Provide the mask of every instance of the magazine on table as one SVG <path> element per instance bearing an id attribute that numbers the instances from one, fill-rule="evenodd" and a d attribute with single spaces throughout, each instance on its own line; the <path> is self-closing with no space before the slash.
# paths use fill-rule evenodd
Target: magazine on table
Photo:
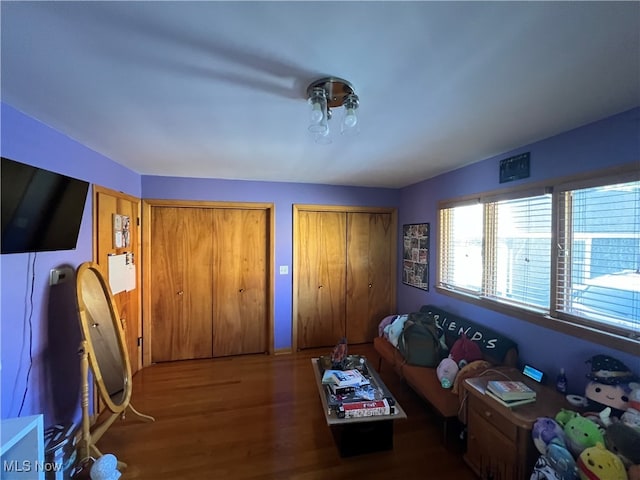
<path id="1" fill-rule="evenodd" d="M 323 371 L 322 384 L 332 384 L 341 387 L 361 386 L 369 383 L 369 381 L 358 369 L 352 369 L 348 370 L 327 370 Z"/>

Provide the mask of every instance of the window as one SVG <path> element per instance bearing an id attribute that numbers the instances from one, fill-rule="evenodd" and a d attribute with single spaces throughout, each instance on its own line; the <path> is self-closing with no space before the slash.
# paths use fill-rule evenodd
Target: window
<path id="1" fill-rule="evenodd" d="M 566 188 L 559 191 L 559 209 L 568 228 L 559 229 L 558 242 L 558 269 L 555 310 L 560 313 L 577 316 L 597 325 L 604 324 L 614 329 L 637 330 L 640 324 L 640 181 L 627 182 L 584 188 Z"/>
<path id="2" fill-rule="evenodd" d="M 439 264 L 437 287 L 442 291 L 483 302 L 513 314 L 514 310 L 548 320 L 560 321 L 626 337 L 640 338 L 640 175 L 636 168 L 614 176 L 584 179 L 570 183 L 501 192 L 483 196 L 443 202 L 440 206 Z"/>

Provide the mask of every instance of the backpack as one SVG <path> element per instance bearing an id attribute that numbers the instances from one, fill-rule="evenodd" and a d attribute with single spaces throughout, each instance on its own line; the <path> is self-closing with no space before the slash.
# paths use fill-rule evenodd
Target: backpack
<path id="1" fill-rule="evenodd" d="M 436 367 L 445 355 L 439 340 L 438 329 L 435 318 L 427 313 L 417 312 L 409 314 L 398 342 L 398 349 L 403 356 L 407 364 L 419 366 Z"/>

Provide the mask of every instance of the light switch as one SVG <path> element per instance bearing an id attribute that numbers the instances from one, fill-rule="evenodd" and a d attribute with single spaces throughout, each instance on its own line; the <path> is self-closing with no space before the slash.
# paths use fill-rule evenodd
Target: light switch
<path id="1" fill-rule="evenodd" d="M 283 275 L 288 275 L 289 272 L 288 265 L 281 265 L 279 268 L 280 274 Z"/>

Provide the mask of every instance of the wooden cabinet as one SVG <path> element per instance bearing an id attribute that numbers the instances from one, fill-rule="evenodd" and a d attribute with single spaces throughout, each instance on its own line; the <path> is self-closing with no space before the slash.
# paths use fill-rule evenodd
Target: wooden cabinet
<path id="1" fill-rule="evenodd" d="M 345 335 L 349 343 L 363 343 L 372 341 L 377 332 L 377 325 L 383 317 L 395 312 L 396 246 L 397 231 L 394 209 L 361 209 L 345 207 L 305 206 L 295 205 L 294 210 L 294 335 L 297 349 L 335 345 Z"/>
<path id="2" fill-rule="evenodd" d="M 265 352 L 269 350 L 269 336 L 270 210 L 266 208 L 225 208 L 203 205 L 182 206 L 164 205 L 152 205 L 148 208 L 150 219 L 149 269 L 149 304 L 151 335 L 151 361 L 156 362 Z"/>
<path id="3" fill-rule="evenodd" d="M 505 378 L 504 376 L 488 376 L 464 380 L 467 394 L 467 449 L 464 460 L 483 480 L 529 480 L 539 453 L 532 442 L 531 431 L 533 424 L 539 416 L 554 416 L 562 408 L 570 408 L 563 396 L 549 388 L 526 380 L 516 369 L 504 369 L 505 375 L 514 380 L 524 381 L 538 393 L 536 402 L 512 408 L 504 407 L 484 394 L 487 380 Z"/>

